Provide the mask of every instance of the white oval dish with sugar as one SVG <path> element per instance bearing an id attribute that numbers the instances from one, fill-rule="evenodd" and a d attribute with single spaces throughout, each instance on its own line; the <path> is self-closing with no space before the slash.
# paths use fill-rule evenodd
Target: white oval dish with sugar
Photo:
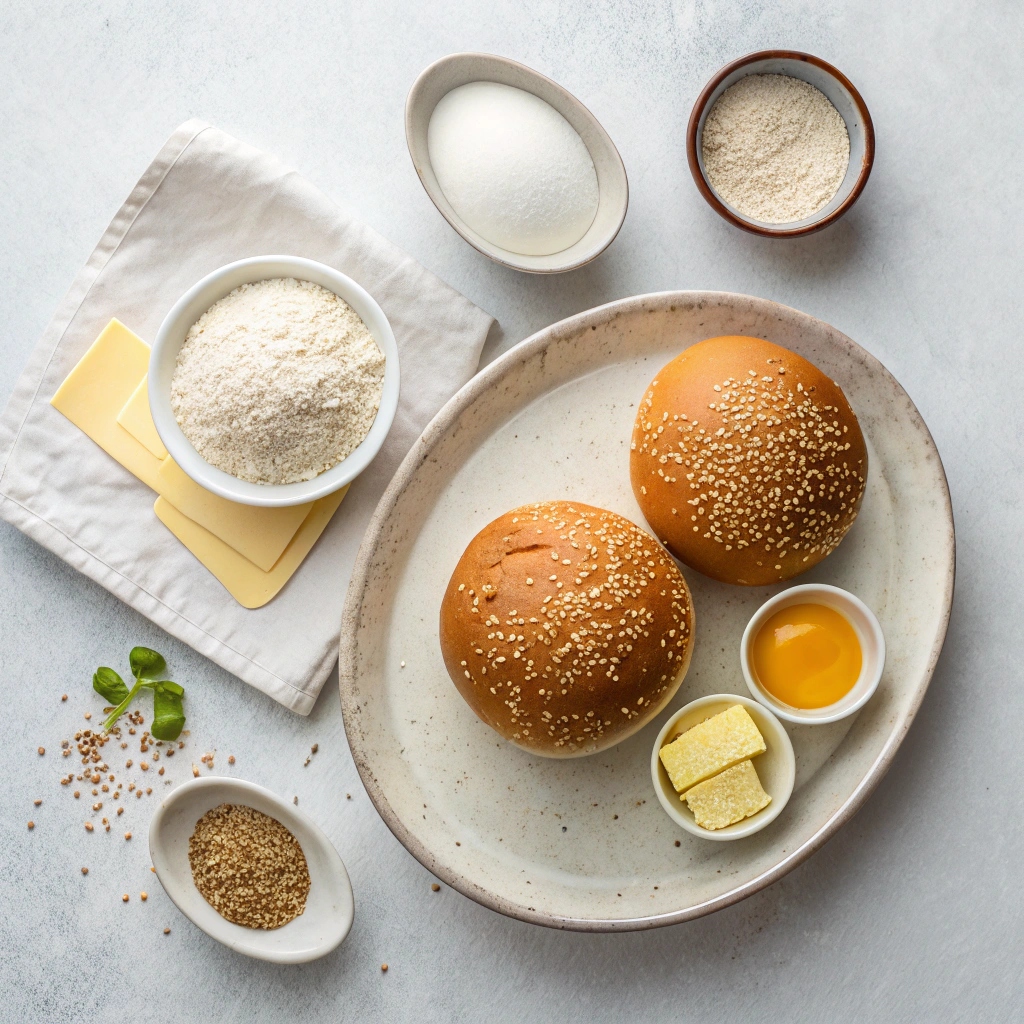
<path id="1" fill-rule="evenodd" d="M 439 101 L 431 114 L 427 135 L 430 161 L 444 195 L 462 219 L 489 242 L 521 255 L 546 256 L 563 251 L 583 238 L 597 214 L 599 194 L 597 176 L 591 156 L 578 133 L 549 103 L 532 93 L 497 82 L 477 81 L 454 88 Z"/>
<path id="2" fill-rule="evenodd" d="M 591 112 L 566 89 L 530 68 L 498 55 L 459 52 L 437 60 L 420 74 L 410 91 L 406 106 L 406 138 L 414 166 L 429 198 L 449 224 L 469 244 L 499 264 L 528 273 L 561 273 L 579 268 L 599 256 L 617 236 L 628 208 L 628 184 L 623 163 L 611 139 Z M 532 153 L 509 128 L 510 120 L 489 127 L 476 102 L 502 95 L 501 109 L 515 111 L 511 122 L 532 125 L 526 133 L 531 139 L 548 138 L 553 143 L 540 153 Z M 597 180 L 596 209 L 591 206 L 590 174 Z M 491 173 L 476 177 L 473 169 L 490 168 Z M 491 200 L 500 192 L 507 202 L 494 204 Z M 432 160 L 436 154 L 442 167 L 439 173 Z M 476 141 L 467 146 L 463 143 L 476 132 Z M 483 86 L 462 92 L 466 85 Z M 439 120 L 432 117 L 440 106 Z M 435 139 L 429 138 L 432 122 Z"/>

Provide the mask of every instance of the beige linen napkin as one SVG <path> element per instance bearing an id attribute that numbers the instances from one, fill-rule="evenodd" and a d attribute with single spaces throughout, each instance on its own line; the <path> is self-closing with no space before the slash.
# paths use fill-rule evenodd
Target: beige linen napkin
<path id="1" fill-rule="evenodd" d="M 172 135 L 111 223 L 35 348 L 0 421 L 0 515 L 172 634 L 292 710 L 307 715 L 335 661 L 342 604 L 355 555 L 372 510 L 404 455 L 434 413 L 475 371 L 492 318 L 370 229 L 351 218 L 315 187 L 276 159 L 200 122 L 189 121 Z M 48 404 L 51 396 L 112 316 L 151 343 L 165 313 L 183 292 L 210 271 L 242 257 L 278 253 L 305 256 L 333 266 L 359 282 L 380 303 L 394 330 L 401 356 L 402 393 L 394 425 L 379 456 L 355 482 L 319 542 L 280 594 L 262 609 L 244 610 L 154 516 L 151 492 Z"/>

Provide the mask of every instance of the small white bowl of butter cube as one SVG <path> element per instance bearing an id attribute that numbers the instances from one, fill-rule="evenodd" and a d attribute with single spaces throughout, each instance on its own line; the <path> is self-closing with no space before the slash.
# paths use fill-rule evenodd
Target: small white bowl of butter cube
<path id="1" fill-rule="evenodd" d="M 665 812 L 685 830 L 701 838 L 716 841 L 731 841 L 749 836 L 770 824 L 783 810 L 792 794 L 795 778 L 795 756 L 790 738 L 779 719 L 769 710 L 750 698 L 733 694 L 714 694 L 694 700 L 673 714 L 660 730 L 652 753 L 651 770 L 655 791 Z"/>

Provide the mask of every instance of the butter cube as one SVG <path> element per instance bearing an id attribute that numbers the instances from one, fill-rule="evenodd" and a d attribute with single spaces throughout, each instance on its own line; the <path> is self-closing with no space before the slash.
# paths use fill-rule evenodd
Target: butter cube
<path id="1" fill-rule="evenodd" d="M 685 800 L 700 827 L 710 830 L 720 829 L 753 815 L 771 802 L 771 797 L 763 789 L 751 760 L 744 761 L 689 789 L 680 799 Z"/>
<path id="2" fill-rule="evenodd" d="M 742 705 L 735 705 L 692 728 L 661 749 L 660 758 L 676 791 L 682 793 L 698 783 L 746 759 L 764 752 L 767 748 L 764 740 L 752 718 Z"/>

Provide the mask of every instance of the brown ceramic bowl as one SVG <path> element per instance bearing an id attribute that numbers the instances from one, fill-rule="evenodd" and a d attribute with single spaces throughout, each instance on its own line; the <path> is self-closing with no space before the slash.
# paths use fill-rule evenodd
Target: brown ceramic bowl
<path id="1" fill-rule="evenodd" d="M 690 169 L 699 190 L 711 207 L 725 219 L 736 226 L 762 236 L 784 238 L 805 235 L 824 228 L 839 219 L 855 202 L 863 190 L 871 171 L 875 149 L 873 125 L 867 108 L 857 89 L 839 70 L 817 57 L 802 52 L 782 50 L 765 50 L 746 55 L 722 67 L 705 86 L 694 105 L 689 121 L 687 135 L 687 152 Z M 773 225 L 750 218 L 723 200 L 714 190 L 704 172 L 702 149 L 702 132 L 707 115 L 722 94 L 742 78 L 752 74 L 784 74 L 804 81 L 823 92 L 845 121 L 850 139 L 850 161 L 846 175 L 834 197 L 820 210 L 804 220 Z"/>

